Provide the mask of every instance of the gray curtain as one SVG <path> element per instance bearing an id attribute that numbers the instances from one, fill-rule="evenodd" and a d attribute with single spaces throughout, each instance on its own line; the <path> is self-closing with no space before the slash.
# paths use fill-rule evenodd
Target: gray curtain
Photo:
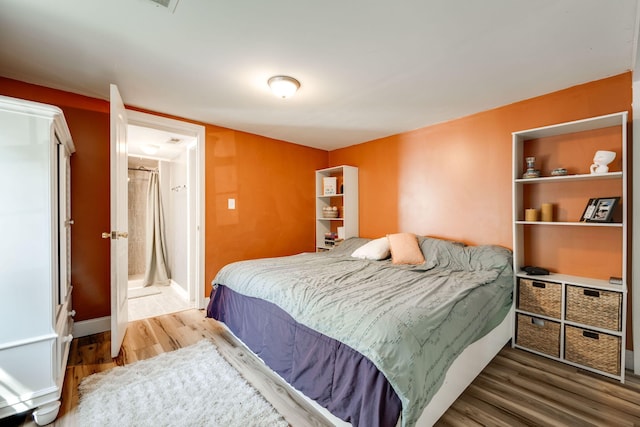
<path id="1" fill-rule="evenodd" d="M 159 180 L 159 173 L 155 172 L 150 172 L 150 176 L 147 194 L 147 205 L 146 246 L 146 256 L 145 275 L 143 286 L 158 285 L 170 285 L 170 274 L 167 262 L 167 255 L 165 235 L 164 218 L 162 208 Z"/>

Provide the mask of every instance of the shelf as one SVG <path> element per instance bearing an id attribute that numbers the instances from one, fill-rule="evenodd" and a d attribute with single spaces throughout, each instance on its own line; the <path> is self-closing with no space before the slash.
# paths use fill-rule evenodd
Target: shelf
<path id="1" fill-rule="evenodd" d="M 514 180 L 515 183 L 522 184 L 536 184 L 548 182 L 565 182 L 569 181 L 592 180 L 621 179 L 623 178 L 623 172 L 610 172 L 603 174 L 579 174 L 559 176 L 548 176 L 536 178 L 519 178 Z"/>
<path id="2" fill-rule="evenodd" d="M 569 122 L 522 131 L 514 132 L 513 135 L 519 137 L 524 141 L 532 139 L 536 139 L 545 137 L 561 135 L 598 129 L 616 126 L 626 126 L 626 112 L 622 112 L 602 116 Z"/>
<path id="3" fill-rule="evenodd" d="M 561 319 L 542 314 L 528 311 L 522 309 L 516 308 L 515 307 L 515 312 L 518 313 L 524 314 L 528 316 L 551 321 L 558 323 L 561 323 Z"/>
<path id="4" fill-rule="evenodd" d="M 326 218 L 320 217 L 322 218 L 317 218 L 317 220 L 330 221 L 344 221 L 344 218 Z"/>
<path id="5" fill-rule="evenodd" d="M 618 337 L 622 337 L 623 333 L 622 331 L 618 331 L 590 325 L 580 323 L 564 319 L 564 324 L 567 325 L 583 329 L 587 329 L 595 332 L 602 333 Z"/>
<path id="6" fill-rule="evenodd" d="M 598 288 L 596 289 L 618 292 L 625 292 L 627 288 L 623 285 L 617 285 L 609 283 L 608 280 L 578 276 L 555 273 L 551 273 L 548 275 L 529 275 L 522 271 L 516 272 L 516 277 L 534 280 L 536 279 L 542 281 L 559 283 L 563 283 L 574 286 Z"/>
<path id="7" fill-rule="evenodd" d="M 343 193 L 338 193 L 340 194 L 328 195 L 318 195 L 315 197 L 322 198 L 341 197 L 345 196 L 344 195 Z"/>
<path id="8" fill-rule="evenodd" d="M 576 327 L 583 329 L 587 329 L 596 332 L 603 333 L 614 336 L 618 337 L 622 337 L 623 332 L 590 325 L 573 321 L 567 320 L 563 320 L 538 313 L 528 311 L 517 308 L 515 310 L 516 313 L 520 313 L 528 316 L 550 321 L 571 326 Z M 519 346 L 528 350 L 530 349 L 526 347 Z"/>
<path id="9" fill-rule="evenodd" d="M 588 222 L 562 222 L 554 221 L 550 222 L 546 221 L 515 221 L 515 224 L 522 225 L 550 226 L 567 226 L 590 227 L 599 227 L 620 228 L 624 227 L 622 223 L 610 223 Z"/>

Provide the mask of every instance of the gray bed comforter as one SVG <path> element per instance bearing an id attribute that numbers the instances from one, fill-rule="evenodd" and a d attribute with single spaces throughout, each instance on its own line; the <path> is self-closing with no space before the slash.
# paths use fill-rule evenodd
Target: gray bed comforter
<path id="1" fill-rule="evenodd" d="M 236 262 L 221 269 L 213 284 L 222 284 L 243 295 L 260 298 L 275 304 L 287 312 L 298 322 L 350 346 L 371 360 L 386 377 L 402 402 L 402 426 L 414 425 L 422 410 L 440 387 L 447 369 L 464 348 L 483 336 L 503 320 L 511 305 L 513 276 L 511 251 L 495 246 L 465 246 L 433 238 L 418 238 L 427 262 L 420 266 L 397 266 L 388 261 L 373 261 L 354 258 L 349 255 L 369 239 L 351 238 L 334 250 L 323 253 L 306 253 L 285 257 Z"/>

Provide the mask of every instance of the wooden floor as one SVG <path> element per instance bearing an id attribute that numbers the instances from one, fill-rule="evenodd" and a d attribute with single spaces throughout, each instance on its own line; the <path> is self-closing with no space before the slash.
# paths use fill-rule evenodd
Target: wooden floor
<path id="1" fill-rule="evenodd" d="M 612 380 L 518 350 L 505 347 L 438 422 L 439 426 L 640 426 L 640 379 L 629 374 L 625 385 Z M 117 365 L 124 365 L 193 344 L 204 338 L 211 338 L 225 356 L 272 404 L 293 426 L 324 426 L 329 425 L 311 406 L 294 394 L 290 394 L 279 378 L 274 376 L 252 357 L 214 320 L 205 318 L 203 311 L 193 309 L 130 323 L 120 355 L 115 359 L 110 359 L 110 336 L 108 332 L 73 340 L 65 380 L 61 410 L 54 426 L 76 426 L 75 412 L 78 402 L 77 386 L 83 378 L 93 373 L 107 370 Z M 0 420 L 0 426 L 36 426 L 28 414 Z"/>

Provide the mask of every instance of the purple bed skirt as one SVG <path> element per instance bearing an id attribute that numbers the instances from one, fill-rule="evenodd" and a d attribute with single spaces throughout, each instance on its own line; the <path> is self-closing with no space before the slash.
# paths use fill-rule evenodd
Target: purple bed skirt
<path id="1" fill-rule="evenodd" d="M 319 333 L 297 322 L 275 304 L 256 298 L 244 296 L 220 284 L 212 293 L 206 316 L 222 322 L 272 369 L 290 384 L 329 410 L 333 414 L 355 426 L 378 427 L 394 427 L 401 412 L 401 402 L 383 374 L 364 356 L 347 345 Z"/>

